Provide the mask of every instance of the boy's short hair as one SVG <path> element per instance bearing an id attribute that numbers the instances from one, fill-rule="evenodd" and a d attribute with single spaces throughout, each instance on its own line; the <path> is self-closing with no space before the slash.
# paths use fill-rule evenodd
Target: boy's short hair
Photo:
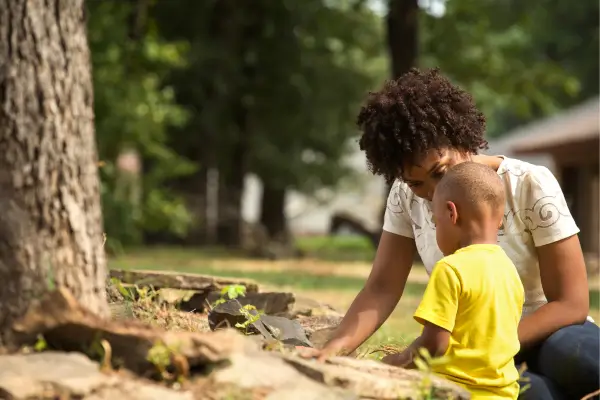
<path id="1" fill-rule="evenodd" d="M 460 163 L 449 169 L 436 187 L 436 193 L 439 191 L 447 198 L 478 209 L 483 205 L 487 205 L 494 210 L 499 209 L 503 210 L 505 202 L 505 193 L 502 181 L 495 170 L 484 164 L 469 161 Z"/>

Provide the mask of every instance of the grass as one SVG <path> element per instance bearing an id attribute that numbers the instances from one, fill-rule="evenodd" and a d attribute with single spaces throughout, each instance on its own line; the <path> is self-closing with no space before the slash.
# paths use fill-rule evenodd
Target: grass
<path id="1" fill-rule="evenodd" d="M 374 258 L 375 250 L 369 240 L 363 237 L 347 235 L 340 235 L 336 236 L 308 236 L 296 238 L 296 246 L 309 257 L 317 258 L 322 260 L 339 261 L 370 261 Z"/>
<path id="2" fill-rule="evenodd" d="M 186 249 L 153 248 L 139 250 L 113 258 L 109 262 L 110 268 L 158 270 L 162 270 L 252 279 L 264 286 L 291 291 L 329 304 L 341 310 L 347 310 L 358 291 L 363 287 L 371 265 L 366 262 L 303 260 L 271 261 L 241 259 L 238 254 L 227 253 L 220 250 L 202 251 Z M 377 346 L 405 344 L 414 339 L 420 332 L 420 327 L 411 317 L 418 304 L 426 285 L 424 280 L 409 279 L 402 298 L 392 315 L 364 346 L 363 350 Z M 308 237 L 299 239 L 300 244 L 314 253 L 334 255 L 347 248 L 349 253 L 361 249 L 366 258 L 366 249 L 363 242 L 354 237 L 332 238 L 337 250 L 334 252 L 326 249 L 328 241 L 321 237 Z M 598 290 L 590 290 L 591 315 L 596 321 L 600 321 L 600 295 Z M 414 272 L 422 277 L 424 271 L 417 267 Z"/>
<path id="3" fill-rule="evenodd" d="M 365 282 L 364 278 L 348 276 L 330 275 L 320 275 L 307 273 L 303 271 L 288 271 L 284 273 L 279 272 L 259 271 L 245 271 L 242 269 L 223 269 L 206 266 L 207 267 L 198 266 L 182 269 L 175 265 L 163 264 L 150 264 L 142 263 L 134 265 L 127 265 L 117 260 L 109 263 L 112 268 L 165 271 L 171 271 L 212 275 L 217 276 L 223 276 L 237 278 L 245 278 L 255 280 L 260 284 L 281 287 L 290 287 L 298 289 L 313 290 L 340 291 L 345 291 L 358 292 L 363 286 Z M 406 286 L 405 291 L 405 295 L 412 296 L 421 296 L 424 290 L 426 285 L 422 283 L 413 283 L 409 282 Z"/>

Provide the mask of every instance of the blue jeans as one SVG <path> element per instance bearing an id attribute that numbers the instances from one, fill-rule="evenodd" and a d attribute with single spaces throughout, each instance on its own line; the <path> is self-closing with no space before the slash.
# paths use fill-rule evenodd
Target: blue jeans
<path id="1" fill-rule="evenodd" d="M 600 370 L 599 366 L 600 350 L 600 328 L 587 320 L 584 324 L 568 326 L 557 331 L 540 344 L 520 352 L 514 359 L 517 367 L 523 363 L 527 363 L 527 369 L 523 376 L 521 387 L 530 386 L 519 396 L 519 400 L 578 400 L 600 388 Z M 594 399 L 599 399 L 598 395 Z"/>

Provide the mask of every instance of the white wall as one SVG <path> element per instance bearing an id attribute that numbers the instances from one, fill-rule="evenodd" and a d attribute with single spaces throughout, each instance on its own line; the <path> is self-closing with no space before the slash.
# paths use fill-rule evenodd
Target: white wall
<path id="1" fill-rule="evenodd" d="M 334 212 L 346 212 L 361 220 L 371 229 L 377 229 L 380 209 L 383 203 L 383 193 L 385 189 L 383 179 L 374 176 L 367 170 L 363 152 L 358 151 L 349 157 L 347 161 L 357 173 L 357 177 L 349 184 L 344 184 L 334 192 L 323 190 L 320 194 L 328 200 L 326 204 L 319 204 L 315 200 L 300 193 L 293 192 L 288 195 L 286 210 L 292 232 L 296 234 L 323 234 L 328 232 L 330 219 Z M 255 222 L 259 219 L 260 202 L 262 187 L 260 180 L 254 175 L 250 175 L 246 178 L 243 198 L 242 211 L 244 219 L 250 222 Z"/>

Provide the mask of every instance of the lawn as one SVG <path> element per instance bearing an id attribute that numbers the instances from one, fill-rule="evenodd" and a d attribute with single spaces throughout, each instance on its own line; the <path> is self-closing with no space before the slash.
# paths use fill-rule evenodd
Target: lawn
<path id="1" fill-rule="evenodd" d="M 362 288 L 371 267 L 368 262 L 337 261 L 317 260 L 313 258 L 298 260 L 273 261 L 244 259 L 226 255 L 221 251 L 201 251 L 185 249 L 151 248 L 129 252 L 109 259 L 110 268 L 161 270 L 255 279 L 267 290 L 286 290 L 327 303 L 343 311 L 347 309 L 356 294 Z M 418 304 L 426 284 L 426 274 L 422 266 L 416 265 L 411 273 L 403 297 L 390 318 L 384 325 L 369 341 L 365 346 L 369 346 L 391 343 L 407 343 L 419 334 L 420 326 L 412 319 L 412 315 Z M 600 298 L 598 290 L 590 290 L 591 314 L 596 321 L 600 320 Z M 315 243 L 323 245 L 323 240 L 311 239 L 306 246 L 313 249 L 318 248 Z M 326 251 L 330 260 L 338 254 L 330 249 Z"/>

